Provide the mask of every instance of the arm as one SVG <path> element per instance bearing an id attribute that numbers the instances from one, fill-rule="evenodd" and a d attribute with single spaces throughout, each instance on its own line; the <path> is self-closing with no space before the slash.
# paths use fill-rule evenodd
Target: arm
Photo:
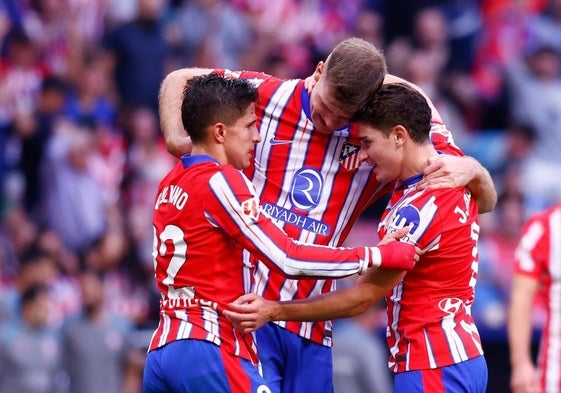
<path id="1" fill-rule="evenodd" d="M 466 156 L 460 157 L 451 155 L 441 154 L 439 156 L 430 160 L 424 171 L 424 176 L 418 185 L 427 189 L 433 189 L 466 186 L 472 194 L 478 205 L 479 213 L 485 213 L 491 211 L 495 206 L 497 199 L 497 194 L 490 174 L 478 161 L 471 157 Z"/>
<path id="2" fill-rule="evenodd" d="M 466 186 L 472 194 L 478 205 L 479 213 L 485 213 L 491 211 L 495 206 L 497 199 L 497 195 L 492 178 L 487 170 L 478 161 L 471 157 L 441 154 L 438 158 L 431 160 L 425 170 L 423 180 L 419 183 L 419 187 L 423 187 L 427 189 L 433 189 Z M 438 127 L 439 131 L 444 137 L 449 139 L 444 143 L 453 144 L 453 139 L 451 134 L 443 124 L 441 117 L 436 108 L 428 96 L 417 86 L 403 79 L 393 75 L 387 74 L 384 83 L 405 83 L 418 90 L 425 98 L 431 108 L 433 119 L 437 122 L 434 127 Z M 454 149 L 460 154 L 459 149 L 454 145 Z"/>
<path id="3" fill-rule="evenodd" d="M 305 299 L 282 302 L 276 302 L 268 301 L 254 294 L 243 295 L 230 305 L 230 310 L 225 310 L 224 315 L 233 322 L 235 327 L 244 333 L 253 331 L 270 321 L 284 320 L 295 321 L 319 321 L 350 317 L 363 313 L 373 304 L 379 300 L 405 276 L 403 271 L 376 269 L 371 269 L 363 276 L 359 277 L 359 280 L 355 286 L 347 289 L 328 293 Z"/>
<path id="4" fill-rule="evenodd" d="M 538 372 L 533 362 L 531 351 L 531 315 L 534 296 L 538 288 L 539 282 L 533 278 L 519 274 L 515 274 L 513 281 L 507 324 L 511 367 L 511 378 L 510 382 L 513 393 L 539 392 L 539 381 Z"/>
<path id="5" fill-rule="evenodd" d="M 395 241 L 406 234 L 410 228 L 406 228 L 401 232 L 393 234 L 375 247 L 364 247 L 350 248 L 322 246 L 299 242 L 289 237 L 282 229 L 277 226 L 267 214 L 261 211 L 254 187 L 246 177 L 232 166 L 224 166 L 223 170 L 219 171 L 210 178 L 208 185 L 210 189 L 208 201 L 206 205 L 206 213 L 212 225 L 219 227 L 231 238 L 270 267 L 278 269 L 288 276 L 301 278 L 308 277 L 340 278 L 364 272 L 371 266 L 402 270 L 411 270 L 418 258 L 416 247 L 411 244 Z"/>
<path id="6" fill-rule="evenodd" d="M 160 124 L 168 151 L 175 156 L 179 157 L 190 152 L 192 147 L 190 139 L 183 127 L 181 117 L 181 109 L 183 97 L 183 93 L 187 80 L 200 75 L 211 73 L 213 69 L 193 68 L 184 68 L 169 73 L 164 79 L 160 88 L 159 97 L 159 106 Z"/>

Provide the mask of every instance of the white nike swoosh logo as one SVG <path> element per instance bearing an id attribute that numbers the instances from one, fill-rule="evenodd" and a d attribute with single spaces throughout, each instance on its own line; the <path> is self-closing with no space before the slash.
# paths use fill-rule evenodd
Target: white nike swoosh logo
<path id="1" fill-rule="evenodd" d="M 269 141 L 271 145 L 289 144 L 293 143 L 295 141 L 291 140 L 279 140 L 272 138 Z"/>

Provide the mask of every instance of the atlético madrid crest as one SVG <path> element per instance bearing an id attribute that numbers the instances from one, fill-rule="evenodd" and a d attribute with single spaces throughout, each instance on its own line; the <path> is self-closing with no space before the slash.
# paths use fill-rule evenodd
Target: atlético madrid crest
<path id="1" fill-rule="evenodd" d="M 346 169 L 350 171 L 354 170 L 359 167 L 360 163 L 359 156 L 360 146 L 358 145 L 347 142 L 345 142 L 341 151 L 339 159 L 341 165 Z"/>

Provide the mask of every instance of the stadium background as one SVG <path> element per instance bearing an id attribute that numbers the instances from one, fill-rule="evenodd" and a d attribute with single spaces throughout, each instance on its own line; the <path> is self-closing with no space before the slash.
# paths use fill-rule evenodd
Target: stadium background
<path id="1" fill-rule="evenodd" d="M 508 392 L 509 371 L 505 324 L 513 254 L 522 222 L 528 215 L 561 200 L 561 184 L 554 175 L 561 172 L 561 73 L 561 34 L 561 0 L 451 0 L 447 1 L 367 0 L 113 0 L 5 0 L 0 3 L 0 180 L 2 187 L 0 206 L 0 339 L 13 339 L 14 329 L 21 325 L 21 295 L 37 283 L 47 287 L 49 301 L 33 310 L 60 350 L 69 324 L 85 304 L 83 271 L 86 266 L 100 272 L 103 297 L 97 300 L 116 331 L 132 345 L 116 345 L 125 368 L 115 371 L 124 382 L 123 392 L 139 392 L 144 350 L 157 318 L 157 297 L 152 280 L 152 231 L 150 222 L 153 198 L 158 181 L 176 160 L 167 153 L 158 127 L 157 96 L 159 85 L 167 72 L 180 67 L 193 66 L 259 70 L 282 77 L 307 77 L 336 43 L 349 36 L 360 36 L 384 50 L 390 72 L 419 85 L 432 99 L 459 146 L 490 169 L 500 198 L 494 211 L 481 216 L 480 269 L 474 312 L 484 342 L 489 368 L 489 392 Z M 347 244 L 373 242 L 381 203 L 364 213 Z M 370 327 L 373 339 L 381 339 L 384 316 L 376 306 Z M 68 391 L 64 371 L 45 368 L 45 375 L 52 374 L 59 392 Z M 92 353 L 92 365 L 119 368 L 121 363 L 103 362 Z M 537 335 L 544 316 L 538 303 L 534 317 Z"/>

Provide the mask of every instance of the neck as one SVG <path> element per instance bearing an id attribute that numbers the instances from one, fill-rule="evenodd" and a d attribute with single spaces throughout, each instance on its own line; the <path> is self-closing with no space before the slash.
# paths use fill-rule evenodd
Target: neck
<path id="1" fill-rule="evenodd" d="M 399 180 L 403 181 L 413 176 L 423 172 L 426 167 L 427 167 L 429 158 L 438 156 L 438 153 L 430 142 L 423 145 L 419 145 L 414 143 L 410 143 L 410 146 L 405 150 L 404 155 L 407 159 L 404 166 L 402 173 Z"/>
<path id="2" fill-rule="evenodd" d="M 193 145 L 192 152 L 191 150 L 191 155 L 207 155 L 217 160 L 222 165 L 227 163 L 226 157 L 223 151 L 220 147 L 221 145 L 212 146 L 202 145 Z"/>

